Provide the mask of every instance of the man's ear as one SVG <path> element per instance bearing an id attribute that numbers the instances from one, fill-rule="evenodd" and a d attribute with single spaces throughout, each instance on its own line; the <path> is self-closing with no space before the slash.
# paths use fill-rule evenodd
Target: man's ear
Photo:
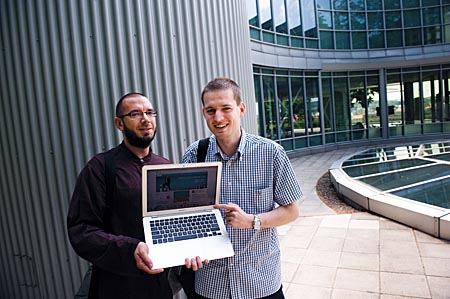
<path id="1" fill-rule="evenodd" d="M 115 117 L 114 119 L 114 123 L 116 128 L 121 131 L 123 131 L 124 127 L 123 120 L 120 118 L 119 117 Z"/>

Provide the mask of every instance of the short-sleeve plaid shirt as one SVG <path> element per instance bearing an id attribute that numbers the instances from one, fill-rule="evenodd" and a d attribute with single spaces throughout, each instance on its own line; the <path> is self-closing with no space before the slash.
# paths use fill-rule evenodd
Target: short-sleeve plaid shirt
<path id="1" fill-rule="evenodd" d="M 205 162 L 219 161 L 223 163 L 220 203 L 234 203 L 240 206 L 247 214 L 259 214 L 273 210 L 277 205 L 284 206 L 299 200 L 303 195 L 290 162 L 283 148 L 278 144 L 266 138 L 248 134 L 242 128 L 242 137 L 237 151 L 232 157 L 228 157 L 220 151 L 214 135 L 210 137 L 210 141 Z M 251 299 L 265 297 L 278 291 L 281 286 L 281 268 L 279 242 L 276 228 L 265 228 L 258 231 L 251 229 L 236 229 L 226 225 L 228 233 L 235 251 L 235 256 L 211 261 L 208 265 L 196 272 L 196 292 L 204 297 L 218 299 L 227 298 Z M 198 140 L 187 148 L 182 160 L 183 163 L 197 163 L 197 156 Z"/>

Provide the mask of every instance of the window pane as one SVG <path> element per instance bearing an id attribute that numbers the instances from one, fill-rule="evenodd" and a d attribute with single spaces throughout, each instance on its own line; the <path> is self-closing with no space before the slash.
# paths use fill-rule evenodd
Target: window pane
<path id="1" fill-rule="evenodd" d="M 283 33 L 287 33 L 286 12 L 284 2 L 284 0 L 272 0 L 273 8 L 273 12 L 274 16 L 273 16 L 276 32 Z"/>
<path id="2" fill-rule="evenodd" d="M 364 13 L 352 13 L 350 14 L 351 18 L 351 29 L 354 30 L 365 30 L 366 28 L 366 18 Z"/>
<path id="3" fill-rule="evenodd" d="M 352 135 L 353 139 L 361 139 L 365 137 L 365 128 L 367 128 L 366 119 L 366 113 L 368 105 L 369 95 L 365 89 L 364 77 L 350 77 L 350 95 L 351 117 L 351 123 Z"/>
<path id="4" fill-rule="evenodd" d="M 386 31 L 387 46 L 388 48 L 395 47 L 401 47 L 403 44 L 402 31 L 400 30 L 394 30 L 392 31 Z"/>
<path id="5" fill-rule="evenodd" d="M 254 81 L 255 97 L 258 109 L 259 115 L 261 116 L 264 115 L 264 109 L 263 100 L 261 96 L 260 80 L 261 76 L 259 75 L 254 75 Z M 261 136 L 265 136 L 263 119 L 260 116 L 259 120 L 258 125 L 258 134 Z M 254 68 L 254 72 L 259 70 Z"/>
<path id="6" fill-rule="evenodd" d="M 400 0 L 384 0 L 384 8 L 388 10 L 389 9 L 399 9 L 400 7 Z"/>
<path id="7" fill-rule="evenodd" d="M 324 124 L 325 132 L 335 131 L 334 130 L 333 123 L 334 125 L 333 111 L 332 94 L 331 79 L 329 78 L 323 78 L 322 81 L 322 94 L 323 98 L 324 120 Z"/>
<path id="8" fill-rule="evenodd" d="M 350 36 L 349 32 L 337 32 L 335 33 L 336 37 L 336 49 L 350 49 Z"/>
<path id="9" fill-rule="evenodd" d="M 422 3 L 423 6 L 436 6 L 440 4 L 440 0 L 423 0 Z"/>
<path id="10" fill-rule="evenodd" d="M 420 90 L 419 73 L 408 73 L 403 75 L 403 82 L 402 86 L 404 106 L 405 124 L 421 124 L 421 108 L 422 108 L 420 96 Z"/>
<path id="11" fill-rule="evenodd" d="M 318 85 L 318 78 L 305 78 L 306 90 L 307 115 L 308 130 L 309 134 L 321 134 L 321 121 L 319 100 Z"/>
<path id="12" fill-rule="evenodd" d="M 442 42 L 441 37 L 440 26 L 433 26 L 431 27 L 425 27 L 424 30 L 424 44 L 435 44 L 440 43 Z"/>
<path id="13" fill-rule="evenodd" d="M 367 36 L 365 32 L 352 32 L 352 48 L 355 49 L 367 49 L 367 42 L 366 38 Z"/>
<path id="14" fill-rule="evenodd" d="M 292 77 L 291 80 L 291 85 L 292 107 L 294 115 L 294 136 L 301 136 L 305 135 L 306 130 L 305 113 L 305 107 L 303 91 L 303 79 L 300 77 Z"/>
<path id="15" fill-rule="evenodd" d="M 279 108 L 278 109 L 279 114 L 280 134 L 281 138 L 288 138 L 292 137 L 292 120 L 291 111 L 290 106 L 291 108 L 289 97 L 289 86 L 287 77 L 276 77 L 278 101 Z"/>
<path id="16" fill-rule="evenodd" d="M 450 43 L 450 25 L 446 25 L 444 28 L 444 42 L 446 43 Z"/>
<path id="17" fill-rule="evenodd" d="M 384 48 L 385 46 L 384 41 L 384 37 L 383 32 L 379 31 L 372 31 L 370 32 L 369 33 L 369 48 L 373 49 L 376 48 Z"/>
<path id="18" fill-rule="evenodd" d="M 420 18 L 421 18 L 419 10 L 405 10 L 407 11 L 403 11 L 404 25 L 406 27 L 416 27 L 421 25 Z"/>
<path id="19" fill-rule="evenodd" d="M 247 6 L 247 11 L 248 15 L 249 25 L 259 27 L 259 22 L 258 18 L 257 9 L 256 0 L 249 0 Z"/>
<path id="20" fill-rule="evenodd" d="M 386 12 L 385 15 L 385 22 L 386 28 L 402 28 L 402 22 L 401 15 L 401 11 L 392 11 L 390 12 Z"/>
<path id="21" fill-rule="evenodd" d="M 422 44 L 421 35 L 421 30 L 419 29 L 407 29 L 409 30 L 405 30 L 405 46 L 411 46 L 420 45 Z"/>
<path id="22" fill-rule="evenodd" d="M 348 94 L 347 83 L 347 78 L 334 78 L 333 80 L 334 86 L 333 84 L 334 89 L 333 91 L 335 107 L 335 117 L 336 131 L 349 130 L 350 128 L 350 120 L 351 122 L 350 111 Z"/>
<path id="23" fill-rule="evenodd" d="M 443 7 L 443 9 L 444 23 L 448 24 L 449 22 L 450 24 L 450 5 L 448 6 Z"/>
<path id="24" fill-rule="evenodd" d="M 333 6 L 335 10 L 348 10 L 347 1 L 345 0 L 333 0 Z"/>
<path id="25" fill-rule="evenodd" d="M 427 8 L 423 9 L 423 24 L 424 26 L 431 25 L 440 25 L 441 23 L 440 7 L 434 7 L 432 8 Z"/>
<path id="26" fill-rule="evenodd" d="M 386 88 L 387 94 L 388 113 L 389 131 L 390 136 L 398 136 L 403 135 L 402 130 L 403 121 L 402 114 L 403 109 L 400 80 L 400 74 L 393 75 L 387 75 L 387 84 Z"/>
<path id="27" fill-rule="evenodd" d="M 266 137 L 272 139 L 278 139 L 276 119 L 276 111 L 274 91 L 274 86 L 273 77 L 269 76 L 263 76 L 263 88 L 264 108 L 264 112 L 266 124 Z"/>
<path id="28" fill-rule="evenodd" d="M 382 0 L 366 0 L 367 11 L 368 10 L 381 10 L 383 9 L 382 4 Z"/>
<path id="29" fill-rule="evenodd" d="M 379 80 L 378 76 L 367 76 L 367 97 L 368 107 L 367 112 L 368 114 L 369 128 L 381 128 L 380 114 L 376 112 L 379 111 L 379 90 L 380 92 L 379 84 Z M 375 132 L 379 132 L 379 130 L 375 130 Z M 372 137 L 380 137 L 379 135 Z"/>
<path id="30" fill-rule="evenodd" d="M 315 8 L 314 1 L 306 0 L 301 0 L 302 17 L 304 30 L 305 32 L 305 36 L 310 37 L 317 37 L 317 29 L 316 16 L 315 18 L 316 13 Z"/>
<path id="31" fill-rule="evenodd" d="M 330 0 L 317 0 L 317 7 L 323 9 L 328 9 L 332 8 L 330 6 Z"/>
<path id="32" fill-rule="evenodd" d="M 349 28 L 349 24 L 348 13 L 340 12 L 335 12 L 334 15 L 334 21 L 335 29 L 338 30 L 348 30 Z"/>
<path id="33" fill-rule="evenodd" d="M 365 10 L 365 5 L 364 0 L 350 0 L 350 9 L 353 10 Z"/>
<path id="34" fill-rule="evenodd" d="M 321 29 L 320 34 L 320 45 L 321 49 L 333 49 L 334 47 L 333 33 L 330 31 L 322 31 Z"/>
<path id="35" fill-rule="evenodd" d="M 369 29 L 384 29 L 383 22 L 383 14 L 380 12 L 369 12 L 368 15 L 368 25 Z"/>
<path id="36" fill-rule="evenodd" d="M 291 35 L 299 36 L 303 36 L 300 18 L 300 11 L 299 4 L 298 0 L 287 0 L 287 8 L 289 27 L 289 31 Z"/>
<path id="37" fill-rule="evenodd" d="M 259 4 L 261 19 L 262 28 L 264 29 L 273 31 L 273 24 L 272 17 L 271 13 L 270 0 L 260 0 L 259 3 Z"/>
<path id="38" fill-rule="evenodd" d="M 442 115 L 443 109 L 441 94 L 439 84 L 439 72 L 427 72 L 423 74 L 423 83 L 422 81 L 423 89 L 424 113 L 424 124 L 430 123 L 441 122 L 443 121 Z"/>
<path id="39" fill-rule="evenodd" d="M 420 4 L 419 0 L 402 0 L 403 4 L 403 8 L 412 8 L 419 7 L 420 5 Z"/>
<path id="40" fill-rule="evenodd" d="M 332 29 L 331 12 L 327 11 L 319 11 L 318 14 L 319 24 L 319 28 L 322 29 Z"/>

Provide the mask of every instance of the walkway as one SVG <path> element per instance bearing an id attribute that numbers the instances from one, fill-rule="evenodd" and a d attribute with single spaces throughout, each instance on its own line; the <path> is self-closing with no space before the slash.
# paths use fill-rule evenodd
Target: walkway
<path id="1" fill-rule="evenodd" d="M 338 215 L 320 201 L 315 191 L 316 182 L 326 172 L 333 162 L 363 149 L 350 148 L 291 159 L 305 197 L 300 202 L 300 218 L 291 224 L 279 228 L 282 253 L 282 267 L 284 291 L 287 299 L 343 298 L 348 299 L 359 298 L 364 299 L 379 298 L 383 299 L 430 298 L 450 298 L 450 243 L 433 237 L 403 225 L 369 213 L 342 214 Z"/>

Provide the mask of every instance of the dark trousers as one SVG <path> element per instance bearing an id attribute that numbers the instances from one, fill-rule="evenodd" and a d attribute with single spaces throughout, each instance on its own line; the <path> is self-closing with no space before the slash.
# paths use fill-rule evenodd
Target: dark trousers
<path id="1" fill-rule="evenodd" d="M 271 295 L 265 297 L 259 298 L 257 299 L 283 299 L 285 298 L 282 290 L 282 285 L 279 290 L 275 293 Z M 206 297 L 204 297 L 200 295 L 196 294 L 197 297 L 195 298 L 202 299 L 209 299 Z"/>

